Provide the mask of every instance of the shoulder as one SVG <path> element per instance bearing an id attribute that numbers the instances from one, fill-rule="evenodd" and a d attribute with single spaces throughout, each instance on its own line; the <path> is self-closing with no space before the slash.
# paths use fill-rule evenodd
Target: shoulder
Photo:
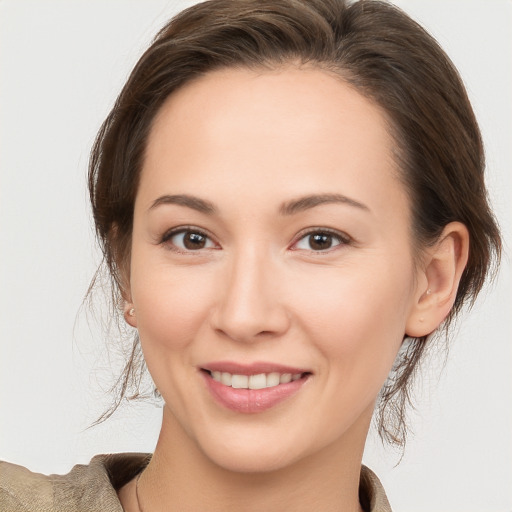
<path id="1" fill-rule="evenodd" d="M 32 512 L 59 511 L 76 512 L 86 510 L 92 512 L 123 512 L 117 496 L 117 490 L 145 467 L 149 459 L 147 454 L 128 454 L 99 455 L 93 458 L 88 465 L 75 465 L 68 474 L 62 475 L 46 475 L 32 472 L 26 468 L 18 465 L 0 461 L 0 511 L 5 512 Z"/>
<path id="2" fill-rule="evenodd" d="M 51 511 L 53 506 L 53 492 L 51 482 L 49 477 L 38 473 L 34 473 L 21 466 L 4 462 L 0 462 L 0 510 L 8 512 Z"/>

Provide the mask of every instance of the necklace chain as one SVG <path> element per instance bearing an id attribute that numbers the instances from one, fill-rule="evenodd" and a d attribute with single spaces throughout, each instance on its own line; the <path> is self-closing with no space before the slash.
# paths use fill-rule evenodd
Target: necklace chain
<path id="1" fill-rule="evenodd" d="M 139 486 L 139 481 L 142 474 L 142 472 L 140 472 L 136 480 L 135 491 L 137 503 L 138 508 L 139 512 L 143 512 L 143 510 L 140 504 L 138 488 Z"/>
<path id="2" fill-rule="evenodd" d="M 143 512 L 142 505 L 141 507 L 139 496 L 139 481 L 142 475 L 143 471 L 141 471 L 138 475 L 136 479 L 135 491 L 137 504 L 139 512 Z"/>

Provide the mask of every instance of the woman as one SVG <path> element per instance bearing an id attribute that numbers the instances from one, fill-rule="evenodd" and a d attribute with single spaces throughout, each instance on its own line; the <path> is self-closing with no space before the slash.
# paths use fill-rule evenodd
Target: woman
<path id="1" fill-rule="evenodd" d="M 499 233 L 486 201 L 480 134 L 460 79 L 435 42 L 406 16 L 385 4 L 370 2 L 212 2 L 189 9 L 164 28 L 139 62 L 99 134 L 91 159 L 90 186 L 95 222 L 126 322 L 137 330 L 148 369 L 165 403 L 160 439 L 152 457 L 126 455 L 100 459 L 52 483 L 6 465 L 5 503 L 14 506 L 32 502 L 19 490 L 38 481 L 45 488 L 37 497 L 36 509 L 46 500 L 56 509 L 73 506 L 105 510 L 231 510 L 390 510 L 378 478 L 360 462 L 375 404 L 382 438 L 403 443 L 405 428 L 403 417 L 409 382 L 431 336 L 440 326 L 447 326 L 465 302 L 474 300 L 500 247 Z"/>

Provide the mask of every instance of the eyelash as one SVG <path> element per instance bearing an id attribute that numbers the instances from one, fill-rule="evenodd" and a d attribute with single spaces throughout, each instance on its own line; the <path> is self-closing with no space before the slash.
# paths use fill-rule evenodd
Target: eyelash
<path id="1" fill-rule="evenodd" d="M 300 241 L 313 235 L 326 235 L 338 241 L 335 245 L 325 249 L 316 250 L 312 249 L 303 249 L 315 253 L 319 253 L 324 254 L 329 252 L 339 246 L 350 245 L 352 240 L 348 235 L 328 228 L 311 228 L 300 233 L 291 245 L 291 250 L 302 250 L 296 248 Z M 210 235 L 203 230 L 192 226 L 181 226 L 183 227 L 174 228 L 168 231 L 161 237 L 160 244 L 165 245 L 171 250 L 183 254 L 189 254 L 200 251 L 202 249 L 211 249 L 215 247 L 201 247 L 198 249 L 183 249 L 169 242 L 173 237 L 180 234 L 187 234 L 198 235 L 213 244 L 215 243 Z"/>
<path id="2" fill-rule="evenodd" d="M 160 240 L 160 244 L 168 247 L 169 249 L 182 254 L 190 254 L 195 252 L 199 252 L 199 249 L 194 250 L 192 249 L 183 249 L 170 242 L 173 237 L 182 234 L 190 234 L 199 235 L 208 241 L 215 243 L 210 235 L 203 230 L 192 226 L 182 226 L 180 227 L 171 229 L 164 234 Z M 207 249 L 211 249 L 213 247 L 207 247 Z"/>
<path id="3" fill-rule="evenodd" d="M 331 237 L 339 242 L 335 245 L 326 249 L 321 250 L 305 249 L 313 253 L 317 253 L 324 254 L 336 249 L 339 246 L 350 245 L 353 240 L 347 235 L 338 231 L 327 228 L 319 228 L 310 228 L 307 230 L 300 233 L 296 238 L 292 245 L 292 250 L 301 250 L 299 249 L 293 249 L 300 241 L 304 239 L 313 235 L 326 235 Z"/>

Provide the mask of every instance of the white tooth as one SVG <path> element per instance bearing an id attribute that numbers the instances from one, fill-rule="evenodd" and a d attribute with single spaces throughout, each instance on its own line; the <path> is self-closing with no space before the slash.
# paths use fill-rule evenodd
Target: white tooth
<path id="1" fill-rule="evenodd" d="M 280 381 L 280 374 L 276 372 L 275 372 L 268 374 L 266 377 L 266 387 L 273 387 L 279 385 Z"/>
<path id="2" fill-rule="evenodd" d="M 292 374 L 290 373 L 284 373 L 286 374 L 281 374 L 280 379 L 280 383 L 282 384 L 289 383 L 292 379 Z"/>
<path id="3" fill-rule="evenodd" d="M 226 372 L 222 372 L 221 377 L 221 383 L 227 386 L 231 386 L 232 384 L 232 376 L 231 374 Z"/>
<path id="4" fill-rule="evenodd" d="M 251 375 L 248 380 L 248 385 L 249 389 L 262 389 L 267 387 L 266 382 L 266 375 L 264 374 L 259 374 L 255 375 Z"/>
<path id="5" fill-rule="evenodd" d="M 244 388 L 248 389 L 248 383 L 249 379 L 247 375 L 240 375 L 234 374 L 232 376 L 232 380 L 231 385 L 233 388 L 237 388 L 239 389 Z"/>
<path id="6" fill-rule="evenodd" d="M 296 374 L 293 374 L 292 379 L 292 381 L 295 381 L 300 379 L 302 374 L 300 373 Z"/>
<path id="7" fill-rule="evenodd" d="M 221 382 L 221 372 L 219 371 L 213 371 L 212 373 L 211 371 L 212 378 L 216 381 Z"/>

